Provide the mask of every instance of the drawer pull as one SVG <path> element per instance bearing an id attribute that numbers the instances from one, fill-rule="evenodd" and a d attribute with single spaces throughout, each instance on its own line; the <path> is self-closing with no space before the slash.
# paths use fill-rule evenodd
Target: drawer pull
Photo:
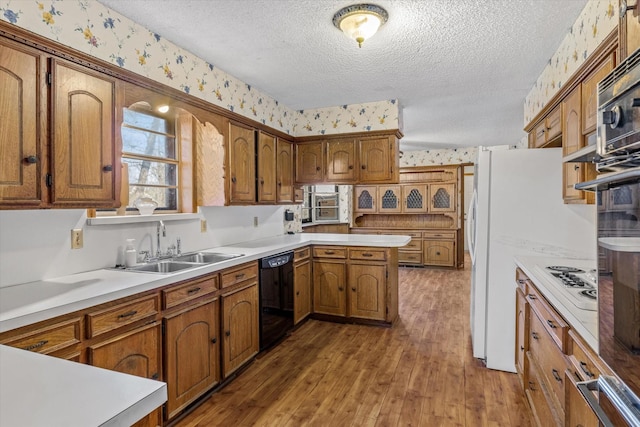
<path id="1" fill-rule="evenodd" d="M 228 338 L 230 335 L 230 330 L 227 330 L 226 332 L 225 330 L 225 334 Z"/>
<path id="2" fill-rule="evenodd" d="M 553 322 L 552 320 L 547 319 L 547 324 L 553 329 L 557 328 L 557 327 Z"/>
<path id="3" fill-rule="evenodd" d="M 520 350 L 523 351 L 524 351 L 524 346 L 520 346 Z"/>
<path id="4" fill-rule="evenodd" d="M 517 282 L 518 284 L 523 285 L 526 283 L 526 280 L 522 279 L 518 279 Z"/>
<path id="5" fill-rule="evenodd" d="M 562 382 L 562 378 L 560 377 L 559 373 L 556 369 L 552 369 L 552 373 L 554 378 L 557 382 Z"/>
<path id="6" fill-rule="evenodd" d="M 528 383 L 529 385 L 529 389 L 532 391 L 536 391 L 535 384 L 533 381 L 529 381 Z"/>
<path id="7" fill-rule="evenodd" d="M 299 296 L 300 294 L 300 293 L 298 290 L 296 293 L 296 296 Z"/>
<path id="8" fill-rule="evenodd" d="M 330 255 L 335 254 L 335 251 L 325 251 L 324 252 L 326 255 Z"/>
<path id="9" fill-rule="evenodd" d="M 363 253 L 362 256 L 365 257 L 371 257 L 374 255 L 370 253 Z"/>
<path id="10" fill-rule="evenodd" d="M 245 273 L 239 273 L 241 274 L 236 274 L 235 277 L 236 279 L 240 279 L 244 277 L 245 275 Z"/>
<path id="11" fill-rule="evenodd" d="M 594 378 L 595 375 L 587 369 L 587 365 L 585 362 L 581 361 L 580 362 L 580 367 L 584 374 L 588 376 L 590 378 Z"/>
<path id="12" fill-rule="evenodd" d="M 532 339 L 538 340 L 539 338 L 539 336 L 537 332 L 532 332 L 531 335 L 534 338 Z"/>
<path id="13" fill-rule="evenodd" d="M 217 337 L 216 339 L 215 337 L 211 339 L 211 343 L 216 344 L 217 342 Z"/>
<path id="14" fill-rule="evenodd" d="M 26 350 L 30 351 L 41 347 L 48 343 L 48 340 L 43 340 L 36 343 L 23 348 L 25 350 Z"/>
<path id="15" fill-rule="evenodd" d="M 526 295 L 529 296 L 527 297 L 533 300 L 536 300 L 537 299 L 535 295 L 531 294 Z"/>
<path id="16" fill-rule="evenodd" d="M 121 319 L 133 316 L 138 312 L 137 310 L 134 310 L 124 313 L 118 315 L 118 318 Z"/>
<path id="17" fill-rule="evenodd" d="M 196 287 L 196 288 L 189 289 L 187 292 L 187 294 L 193 294 L 198 292 L 202 289 L 200 287 Z"/>
<path id="18" fill-rule="evenodd" d="M 353 292 L 356 292 L 356 288 L 354 287 L 351 288 Z"/>
<path id="19" fill-rule="evenodd" d="M 159 378 L 159 374 L 158 373 L 154 373 L 151 377 L 151 379 L 157 380 Z"/>
<path id="20" fill-rule="evenodd" d="M 345 289 L 341 286 L 339 286 L 338 289 L 339 291 L 343 291 Z"/>

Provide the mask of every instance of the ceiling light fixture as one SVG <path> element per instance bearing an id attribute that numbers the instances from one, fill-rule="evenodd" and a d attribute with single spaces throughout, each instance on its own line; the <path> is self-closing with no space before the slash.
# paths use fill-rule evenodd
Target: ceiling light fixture
<path id="1" fill-rule="evenodd" d="M 373 36 L 377 31 L 388 19 L 388 14 L 386 10 L 376 5 L 370 4 L 357 4 L 345 7 L 336 12 L 333 18 L 333 24 L 348 36 L 356 41 L 360 48 L 365 40 Z"/>

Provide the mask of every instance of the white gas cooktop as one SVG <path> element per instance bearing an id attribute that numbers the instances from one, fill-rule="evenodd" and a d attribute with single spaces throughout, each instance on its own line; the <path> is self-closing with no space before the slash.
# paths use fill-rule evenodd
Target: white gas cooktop
<path id="1" fill-rule="evenodd" d="M 582 266 L 570 265 L 566 261 L 561 265 L 556 264 L 550 265 L 545 265 L 537 264 L 535 267 L 536 271 L 550 284 L 549 289 L 557 298 L 564 299 L 577 308 L 582 310 L 597 311 L 597 272 L 593 269 L 586 269 Z"/>

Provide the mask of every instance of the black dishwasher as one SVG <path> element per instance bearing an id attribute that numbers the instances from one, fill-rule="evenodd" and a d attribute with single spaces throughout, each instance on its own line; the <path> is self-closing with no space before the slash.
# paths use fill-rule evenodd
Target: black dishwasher
<path id="1" fill-rule="evenodd" d="M 294 292 L 293 269 L 293 252 L 285 252 L 261 259 L 260 264 L 260 349 L 264 350 L 270 347 L 287 334 L 293 327 L 293 302 Z"/>

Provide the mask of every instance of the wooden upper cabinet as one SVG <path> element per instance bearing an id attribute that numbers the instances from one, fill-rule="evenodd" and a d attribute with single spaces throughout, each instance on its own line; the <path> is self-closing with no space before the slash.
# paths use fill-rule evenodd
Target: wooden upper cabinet
<path id="1" fill-rule="evenodd" d="M 51 119 L 52 169 L 53 180 L 52 203 L 56 205 L 68 205 L 82 207 L 109 207 L 118 205 L 119 189 L 116 193 L 116 178 L 120 169 L 120 162 L 116 155 L 116 135 L 113 128 L 120 128 L 121 118 L 116 117 L 116 81 L 109 77 L 70 63 L 56 59 L 51 59 L 52 83 Z"/>
<path id="2" fill-rule="evenodd" d="M 355 139 L 347 139 L 345 140 L 330 140 L 326 142 L 327 163 L 326 176 L 326 180 L 334 182 L 354 182 L 357 177 Z"/>
<path id="3" fill-rule="evenodd" d="M 288 202 L 293 203 L 294 201 L 293 174 L 293 143 L 282 139 L 278 138 L 276 142 L 276 150 L 277 154 L 276 165 L 276 175 L 277 195 L 276 199 L 278 203 Z"/>
<path id="4" fill-rule="evenodd" d="M 640 47 L 640 12 L 637 7 L 626 11 L 626 13 L 621 13 L 619 18 L 618 33 L 619 50 L 620 54 L 620 60 L 624 60 L 632 53 Z M 626 2 L 631 5 L 629 1 Z"/>
<path id="5" fill-rule="evenodd" d="M 387 181 L 392 179 L 397 170 L 392 161 L 395 159 L 395 144 L 390 141 L 391 137 L 381 137 L 363 138 L 359 140 L 360 178 L 361 182 Z"/>
<path id="6" fill-rule="evenodd" d="M 361 213 L 377 213 L 377 194 L 378 186 L 356 186 L 354 193 L 354 212 Z"/>
<path id="7" fill-rule="evenodd" d="M 582 84 L 582 134 L 587 134 L 592 132 L 596 129 L 597 119 L 597 84 L 614 68 L 614 57 L 611 53 L 606 59 L 583 80 Z"/>
<path id="8" fill-rule="evenodd" d="M 405 213 L 426 213 L 428 209 L 428 203 L 427 184 L 417 185 L 402 185 L 402 208 Z"/>
<path id="9" fill-rule="evenodd" d="M 324 172 L 323 141 L 318 141 L 316 142 L 311 142 L 296 145 L 296 172 L 295 174 L 296 182 L 303 183 L 318 183 L 324 181 Z"/>
<path id="10" fill-rule="evenodd" d="M 455 212 L 457 208 L 456 201 L 456 184 L 452 183 L 446 184 L 430 184 L 429 188 L 430 196 L 430 202 L 428 210 L 432 213 L 441 212 Z"/>
<path id="11" fill-rule="evenodd" d="M 229 123 L 229 166 L 230 204 L 245 204 L 255 202 L 256 198 L 255 187 L 255 141 L 254 130 L 234 123 Z"/>
<path id="12" fill-rule="evenodd" d="M 584 139 L 582 132 L 582 106 L 581 87 L 577 86 L 565 99 L 562 104 L 563 110 L 563 156 L 570 154 L 582 148 Z M 584 172 L 582 163 L 565 163 L 563 166 L 563 200 L 567 202 L 583 199 L 583 192 L 574 188 L 575 184 L 584 180 Z"/>
<path id="13" fill-rule="evenodd" d="M 402 212 L 402 207 L 403 203 L 401 185 L 391 185 L 387 186 L 378 186 L 378 213 L 398 213 Z"/>
<path id="14" fill-rule="evenodd" d="M 259 131 L 258 144 L 258 202 L 263 203 L 274 203 L 277 197 L 276 193 L 277 189 L 276 180 L 276 160 L 277 156 L 276 149 L 276 138 Z"/>
<path id="15" fill-rule="evenodd" d="M 533 129 L 529 136 L 529 148 L 538 148 L 556 143 L 562 134 L 562 110 L 561 106 L 557 106 Z"/>
<path id="16" fill-rule="evenodd" d="M 0 43 L 0 113 L 0 184 L 0 206 L 27 206 L 36 207 L 41 204 L 43 196 L 41 181 L 43 167 L 46 163 L 43 157 L 42 146 L 43 131 L 46 127 L 45 120 L 46 102 L 43 71 L 44 59 L 38 52 L 2 39 Z"/>

